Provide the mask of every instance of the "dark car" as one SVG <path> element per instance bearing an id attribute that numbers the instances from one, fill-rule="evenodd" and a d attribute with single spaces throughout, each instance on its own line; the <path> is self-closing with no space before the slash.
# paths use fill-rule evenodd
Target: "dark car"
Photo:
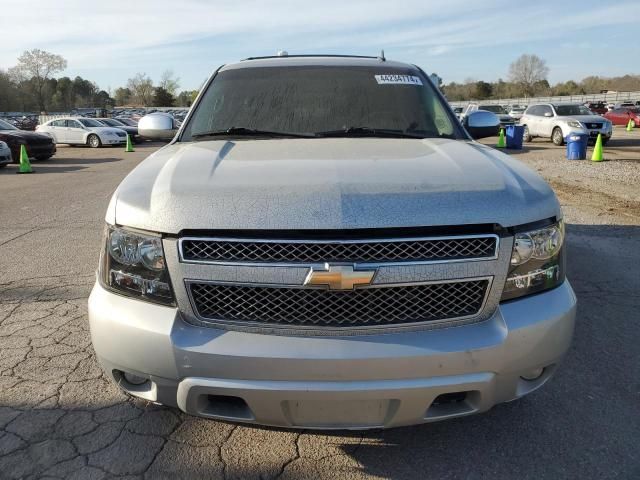
<path id="1" fill-rule="evenodd" d="M 585 106 L 594 113 L 601 115 L 605 114 L 608 110 L 607 105 L 605 102 L 589 102 L 585 104 Z"/>
<path id="2" fill-rule="evenodd" d="M 47 135 L 18 129 L 4 120 L 0 120 L 0 140 L 6 142 L 10 149 L 12 154 L 12 159 L 14 163 L 19 162 L 21 145 L 25 145 L 29 157 L 39 160 L 47 160 L 56 153 L 56 146 L 52 138 Z"/>
<path id="3" fill-rule="evenodd" d="M 130 126 L 137 127 L 138 123 L 137 121 L 131 118 L 125 117 L 116 117 L 118 118 L 114 118 L 119 121 L 125 125 Z"/>
<path id="4" fill-rule="evenodd" d="M 117 119 L 111 118 L 97 118 L 95 119 L 107 126 L 112 127 L 118 128 L 125 131 L 131 138 L 135 142 L 139 141 L 138 132 L 138 127 L 130 126 L 121 121 Z"/>

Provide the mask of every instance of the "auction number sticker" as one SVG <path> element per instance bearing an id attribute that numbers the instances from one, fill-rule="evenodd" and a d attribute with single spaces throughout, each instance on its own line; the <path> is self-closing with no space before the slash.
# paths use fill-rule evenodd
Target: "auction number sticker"
<path id="1" fill-rule="evenodd" d="M 392 84 L 415 85 L 423 85 L 423 84 L 420 78 L 416 76 L 405 75 L 391 74 L 386 74 L 382 75 L 375 75 L 375 78 L 378 84 Z"/>

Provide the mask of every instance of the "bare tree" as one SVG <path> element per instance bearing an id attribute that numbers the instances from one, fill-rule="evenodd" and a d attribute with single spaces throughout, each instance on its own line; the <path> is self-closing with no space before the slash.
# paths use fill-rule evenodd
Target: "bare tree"
<path id="1" fill-rule="evenodd" d="M 180 78 L 175 76 L 173 70 L 165 70 L 162 74 L 159 84 L 159 87 L 163 88 L 166 91 L 172 96 L 176 96 L 177 91 L 180 87 Z"/>
<path id="2" fill-rule="evenodd" d="M 144 106 L 148 106 L 152 104 L 154 93 L 154 88 L 153 81 L 144 73 L 138 73 L 134 77 L 129 79 L 127 83 L 127 87 L 131 92 L 132 99 L 139 104 Z"/>
<path id="3" fill-rule="evenodd" d="M 546 61 L 534 54 L 523 54 L 509 66 L 509 77 L 511 81 L 520 85 L 524 94 L 530 96 L 535 93 L 535 83 L 545 80 L 550 70 L 546 65 Z"/>
<path id="4" fill-rule="evenodd" d="M 18 59 L 18 63 L 15 67 L 11 68 L 9 73 L 16 83 L 22 84 L 28 81 L 34 82 L 33 83 L 40 111 L 46 111 L 44 97 L 44 87 L 51 76 L 66 69 L 67 65 L 67 61 L 61 56 L 37 49 L 34 49 L 29 51 L 25 51 Z"/>

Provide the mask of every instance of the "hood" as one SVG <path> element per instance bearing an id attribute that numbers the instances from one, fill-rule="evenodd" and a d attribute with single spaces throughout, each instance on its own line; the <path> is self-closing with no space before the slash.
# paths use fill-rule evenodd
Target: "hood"
<path id="1" fill-rule="evenodd" d="M 196 142 L 171 144 L 156 152 L 130 172 L 117 189 L 107 218 L 121 225 L 159 232 L 176 234 L 185 229 L 252 229 L 341 229 L 455 225 L 496 223 L 506 227 L 561 215 L 559 205 L 550 187 L 535 173 L 509 156 L 475 142 L 434 139 L 415 140 L 409 139 L 336 138 L 332 139 L 286 139 Z"/>
<path id="2" fill-rule="evenodd" d="M 48 135 L 40 133 L 28 131 L 20 130 L 0 130 L 0 139 L 4 140 L 6 138 L 13 138 L 22 139 L 28 141 L 37 141 L 42 142 L 46 141 L 50 142 L 53 140 Z"/>
<path id="3" fill-rule="evenodd" d="M 571 116 L 563 116 L 557 117 L 561 120 L 568 121 L 577 121 L 583 123 L 601 123 L 606 120 L 603 116 L 599 115 L 573 115 Z"/>

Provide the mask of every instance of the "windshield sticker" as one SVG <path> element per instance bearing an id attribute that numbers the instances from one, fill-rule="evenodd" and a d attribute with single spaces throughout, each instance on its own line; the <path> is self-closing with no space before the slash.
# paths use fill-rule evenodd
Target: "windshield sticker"
<path id="1" fill-rule="evenodd" d="M 375 78 L 378 84 L 393 84 L 416 85 L 423 85 L 423 84 L 420 78 L 416 76 L 405 75 L 389 74 L 384 75 L 375 75 Z"/>

